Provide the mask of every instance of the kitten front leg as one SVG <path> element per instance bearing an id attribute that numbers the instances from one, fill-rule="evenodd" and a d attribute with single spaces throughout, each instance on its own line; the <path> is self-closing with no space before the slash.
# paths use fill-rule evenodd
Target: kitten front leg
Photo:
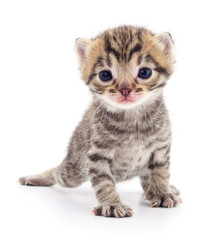
<path id="1" fill-rule="evenodd" d="M 167 146 L 166 148 L 162 148 L 162 150 L 158 150 L 155 152 L 151 154 L 151 156 L 148 167 L 148 173 L 150 172 L 149 178 L 145 177 L 148 181 L 148 184 L 146 180 L 145 183 L 142 182 L 142 185 L 145 191 L 146 199 L 150 201 L 151 201 L 152 205 L 150 206 L 155 207 L 168 207 L 168 208 L 176 206 L 182 201 L 179 197 L 179 191 L 173 186 L 169 185 L 169 176 L 170 178 L 169 167 L 170 164 L 169 159 L 169 155 L 170 147 Z M 143 182 L 144 177 L 141 177 Z"/>
<path id="2" fill-rule="evenodd" d="M 112 160 L 101 153 L 93 153 L 88 155 L 89 161 L 88 159 L 88 164 L 89 168 L 88 173 L 90 179 L 96 195 L 97 199 L 100 205 L 93 210 L 95 215 L 101 215 L 107 217 L 129 217 L 133 215 L 132 209 L 121 202 L 120 197 L 116 191 L 115 186 L 115 180 L 110 170 L 110 165 Z"/>

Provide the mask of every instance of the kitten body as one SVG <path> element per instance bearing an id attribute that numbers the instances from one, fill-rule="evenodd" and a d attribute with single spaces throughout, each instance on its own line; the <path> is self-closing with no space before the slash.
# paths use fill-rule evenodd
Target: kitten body
<path id="1" fill-rule="evenodd" d="M 100 205 L 94 209 L 94 213 L 98 215 L 119 217 L 132 216 L 133 212 L 131 208 L 123 203 L 115 188 L 115 183 L 139 176 L 147 199 L 151 202 L 153 207 L 174 207 L 180 202 L 178 189 L 169 185 L 169 167 L 171 140 L 171 130 L 168 115 L 163 98 L 163 88 L 173 71 L 174 56 L 172 40 L 168 33 L 156 35 L 146 29 L 129 26 L 123 26 L 106 31 L 91 40 L 79 38 L 76 42 L 76 48 L 79 58 L 79 63 L 83 79 L 90 89 L 93 95 L 93 101 L 74 133 L 69 144 L 67 155 L 64 160 L 58 167 L 37 175 L 20 178 L 20 183 L 27 185 L 49 186 L 58 183 L 65 187 L 75 187 L 90 179 Z"/>

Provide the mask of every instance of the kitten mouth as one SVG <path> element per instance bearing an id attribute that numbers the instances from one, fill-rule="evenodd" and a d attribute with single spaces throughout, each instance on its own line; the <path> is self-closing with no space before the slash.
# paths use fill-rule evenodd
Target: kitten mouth
<path id="1" fill-rule="evenodd" d="M 144 94 L 142 93 L 133 93 L 135 94 L 130 94 L 126 96 L 123 96 L 119 94 L 109 94 L 109 100 L 113 102 L 114 103 L 118 104 L 120 106 L 134 106 L 132 105 L 136 104 L 141 101 L 141 100 L 144 96 Z"/>
<path id="2" fill-rule="evenodd" d="M 130 103 L 134 103 L 136 101 L 132 98 L 130 97 L 126 97 L 122 99 L 118 102 L 121 103 L 126 104 Z"/>
<path id="3" fill-rule="evenodd" d="M 129 95 L 124 97 L 120 99 L 118 100 L 120 101 L 116 101 L 120 104 L 130 104 L 135 103 L 142 99 L 144 94 L 140 93 L 137 94 L 131 95 Z"/>

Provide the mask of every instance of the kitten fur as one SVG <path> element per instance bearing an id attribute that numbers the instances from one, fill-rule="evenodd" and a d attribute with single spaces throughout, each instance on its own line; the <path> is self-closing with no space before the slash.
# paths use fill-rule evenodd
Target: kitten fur
<path id="1" fill-rule="evenodd" d="M 151 202 L 151 207 L 173 207 L 180 203 L 179 191 L 169 184 L 169 173 L 171 138 L 171 131 L 168 113 L 163 100 L 163 89 L 172 73 L 174 62 L 173 42 L 169 33 L 155 34 L 146 29 L 132 26 L 122 26 L 107 30 L 93 39 L 76 39 L 76 46 L 82 78 L 89 88 L 93 96 L 93 100 L 80 123 L 76 129 L 71 139 L 66 157 L 58 167 L 37 175 L 19 178 L 19 182 L 24 185 L 43 186 L 50 186 L 57 183 L 65 187 L 76 187 L 90 179 L 99 204 L 93 211 L 96 215 L 102 215 L 108 217 L 124 217 L 133 215 L 132 209 L 123 203 L 115 188 L 116 183 L 138 176 L 140 180 L 147 200 Z M 139 69 L 145 67 L 151 69 L 152 73 L 148 79 L 141 79 L 138 74 Z M 105 70 L 110 71 L 113 78 L 109 81 L 104 82 L 99 78 L 99 73 Z"/>

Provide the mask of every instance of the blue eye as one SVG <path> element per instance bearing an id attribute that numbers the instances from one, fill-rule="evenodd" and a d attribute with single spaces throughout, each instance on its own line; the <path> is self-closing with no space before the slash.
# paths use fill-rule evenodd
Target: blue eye
<path id="1" fill-rule="evenodd" d="M 105 71 L 101 71 L 99 74 L 100 79 L 105 82 L 106 82 L 112 79 L 112 73 L 110 71 L 104 70 Z"/>
<path id="2" fill-rule="evenodd" d="M 143 79 L 147 79 L 151 76 L 152 72 L 152 70 L 148 68 L 142 68 L 139 70 L 138 77 Z"/>

